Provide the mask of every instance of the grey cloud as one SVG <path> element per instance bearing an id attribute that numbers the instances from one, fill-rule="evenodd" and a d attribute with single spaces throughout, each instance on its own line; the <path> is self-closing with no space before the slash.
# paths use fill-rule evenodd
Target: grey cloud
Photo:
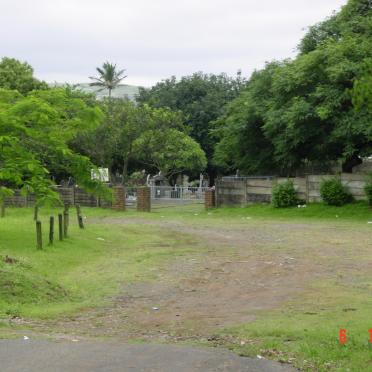
<path id="1" fill-rule="evenodd" d="M 94 67 L 108 59 L 128 70 L 128 83 L 150 85 L 173 74 L 179 76 L 202 70 L 206 72 L 226 72 L 232 74 L 240 67 L 247 76 L 256 68 L 262 67 L 265 61 L 293 56 L 297 45 L 304 32 L 305 27 L 320 21 L 345 4 L 347 0 L 260 0 L 136 0 L 108 0 L 104 1 L 90 0 L 2 0 L 2 11 L 0 15 L 0 56 L 12 56 L 29 62 L 34 66 L 36 75 L 43 79 L 54 81 L 87 81 L 87 76 L 94 74 Z"/>

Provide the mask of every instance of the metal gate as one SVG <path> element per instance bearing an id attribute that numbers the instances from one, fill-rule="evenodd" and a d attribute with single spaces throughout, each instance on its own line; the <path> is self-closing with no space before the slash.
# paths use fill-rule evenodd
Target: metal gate
<path id="1" fill-rule="evenodd" d="M 151 203 L 153 208 L 162 207 L 176 206 L 185 204 L 200 203 L 204 203 L 204 199 L 205 191 L 208 187 L 170 186 L 151 186 Z M 126 206 L 129 208 L 135 208 L 137 199 L 137 187 L 126 187 Z"/>

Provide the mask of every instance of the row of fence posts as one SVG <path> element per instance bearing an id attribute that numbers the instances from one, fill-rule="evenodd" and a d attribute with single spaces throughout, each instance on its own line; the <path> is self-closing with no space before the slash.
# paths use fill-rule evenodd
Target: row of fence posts
<path id="1" fill-rule="evenodd" d="M 65 203 L 63 214 L 58 214 L 58 224 L 59 240 L 61 241 L 68 237 L 69 220 L 69 204 Z M 144 187 L 138 190 L 137 210 L 142 211 L 151 211 L 151 203 L 150 188 Z M 121 210 L 125 210 L 125 193 L 123 187 L 119 186 L 120 187 L 114 187 L 114 200 L 113 209 Z M 36 222 L 37 246 L 38 250 L 43 248 L 42 237 L 42 223 L 38 219 L 38 207 L 35 205 L 34 214 L 34 219 Z M 205 208 L 208 209 L 216 207 L 215 191 L 211 189 L 205 191 Z M 49 245 L 53 245 L 54 239 L 54 216 L 50 216 L 49 227 Z M 79 229 L 84 229 L 84 225 L 83 218 L 81 214 L 81 209 L 79 204 L 75 204 Z"/>
<path id="2" fill-rule="evenodd" d="M 59 241 L 63 241 L 64 239 L 68 238 L 69 220 L 69 204 L 65 204 L 63 213 L 58 213 L 58 235 Z M 40 220 L 38 220 L 38 207 L 36 206 L 34 210 L 34 219 L 36 222 L 36 231 L 37 249 L 43 249 L 42 230 L 42 224 Z M 49 223 L 49 245 L 53 245 L 54 241 L 54 229 L 55 225 L 54 216 L 50 216 Z M 80 229 L 84 229 L 84 224 L 83 217 L 81 211 L 80 205 L 77 204 L 76 206 L 77 219 L 78 225 Z"/>

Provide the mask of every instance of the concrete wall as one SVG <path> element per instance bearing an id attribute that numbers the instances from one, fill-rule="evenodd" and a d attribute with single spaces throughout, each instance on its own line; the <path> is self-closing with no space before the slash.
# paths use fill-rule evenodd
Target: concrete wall
<path id="1" fill-rule="evenodd" d="M 275 183 L 275 181 L 271 179 L 247 179 L 246 184 L 246 194 L 247 192 L 246 198 L 247 202 L 271 202 L 271 193 L 272 187 Z"/>
<path id="2" fill-rule="evenodd" d="M 247 194 L 246 190 L 247 186 L 245 181 L 222 181 L 218 180 L 216 183 L 216 206 L 227 205 L 225 206 L 234 205 L 242 205 L 247 204 Z"/>
<path id="3" fill-rule="evenodd" d="M 366 174 L 349 174 L 344 173 L 338 176 L 332 175 L 309 175 L 304 177 L 288 178 L 251 178 L 243 180 L 242 179 L 235 181 L 230 178 L 227 180 L 218 180 L 216 183 L 216 202 L 217 206 L 234 206 L 245 205 L 253 202 L 271 202 L 271 195 L 273 186 L 291 180 L 297 190 L 299 198 L 307 202 L 318 202 L 322 201 L 320 194 L 320 187 L 323 180 L 336 177 L 340 177 L 341 181 L 349 190 L 356 200 L 366 200 L 364 189 Z"/>

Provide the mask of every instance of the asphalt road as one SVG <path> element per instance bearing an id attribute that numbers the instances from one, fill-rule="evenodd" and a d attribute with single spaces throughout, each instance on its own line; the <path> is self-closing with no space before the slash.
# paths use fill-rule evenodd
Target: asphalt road
<path id="1" fill-rule="evenodd" d="M 222 371 L 245 372 L 281 372 L 294 371 L 292 368 L 263 359 L 243 358 L 224 350 L 218 349 L 200 348 L 172 345 L 138 344 L 124 344 L 100 341 L 58 342 L 42 340 L 33 340 L 0 340 L 0 372 L 7 372 L 99 372 L 103 371 L 108 372 L 127 371 L 160 372 L 218 372 Z"/>

